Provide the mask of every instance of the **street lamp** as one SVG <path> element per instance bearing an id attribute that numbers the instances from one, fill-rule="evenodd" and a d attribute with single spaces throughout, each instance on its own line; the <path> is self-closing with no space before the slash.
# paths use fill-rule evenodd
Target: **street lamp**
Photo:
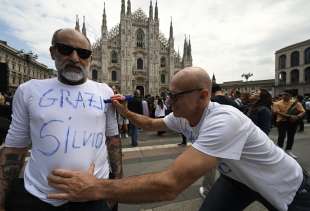
<path id="1" fill-rule="evenodd" d="M 243 79 L 244 77 L 247 82 L 249 78 L 253 76 L 253 73 L 249 73 L 251 72 L 247 73 L 243 73 L 241 76 Z"/>

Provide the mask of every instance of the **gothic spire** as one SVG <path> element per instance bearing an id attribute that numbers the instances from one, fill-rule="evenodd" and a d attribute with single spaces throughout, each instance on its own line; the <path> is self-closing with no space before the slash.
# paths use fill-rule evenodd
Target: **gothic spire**
<path id="1" fill-rule="evenodd" d="M 121 17 L 125 16 L 125 0 L 122 0 L 121 9 Z"/>
<path id="2" fill-rule="evenodd" d="M 169 39 L 173 39 L 173 27 L 172 22 L 172 18 L 171 16 L 170 30 L 170 34 Z"/>
<path id="3" fill-rule="evenodd" d="M 76 21 L 75 30 L 80 31 L 79 18 L 77 14 L 76 16 Z"/>
<path id="4" fill-rule="evenodd" d="M 183 53 L 183 60 L 185 56 L 186 58 L 187 56 L 187 39 L 185 34 L 184 44 Z"/>
<path id="5" fill-rule="evenodd" d="M 158 11 L 157 0 L 156 0 L 155 9 L 155 18 L 153 19 L 158 20 Z"/>
<path id="6" fill-rule="evenodd" d="M 104 5 L 103 13 L 102 22 L 102 37 L 105 37 L 107 33 L 107 22 L 106 17 L 105 2 Z"/>
<path id="7" fill-rule="evenodd" d="M 127 0 L 127 16 L 131 15 L 131 4 L 130 0 Z"/>
<path id="8" fill-rule="evenodd" d="M 83 16 L 83 23 L 82 32 L 87 38 L 86 29 L 85 20 L 85 16 Z"/>
<path id="9" fill-rule="evenodd" d="M 214 72 L 212 78 L 212 83 L 215 84 L 216 84 L 216 80 Z"/>
<path id="10" fill-rule="evenodd" d="M 153 18 L 153 11 L 152 0 L 150 1 L 149 12 L 149 19 L 152 20 Z"/>
<path id="11" fill-rule="evenodd" d="M 190 34 L 189 36 L 188 49 L 188 56 L 190 59 L 191 55 L 191 45 Z"/>
<path id="12" fill-rule="evenodd" d="M 186 35 L 185 34 L 184 44 L 183 55 L 182 62 L 184 67 L 186 67 L 188 58 L 187 55 L 188 55 L 187 51 L 188 53 L 188 48 Z"/>

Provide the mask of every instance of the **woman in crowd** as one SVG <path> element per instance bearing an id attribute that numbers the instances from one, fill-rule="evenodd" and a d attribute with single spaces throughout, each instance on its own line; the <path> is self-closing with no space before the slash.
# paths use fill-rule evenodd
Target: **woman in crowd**
<path id="1" fill-rule="evenodd" d="M 162 99 L 159 98 L 157 101 L 157 102 L 155 110 L 155 117 L 158 118 L 163 118 L 165 117 L 165 113 L 167 109 L 166 105 L 164 104 Z M 166 132 L 164 131 L 158 131 L 157 133 L 159 136 L 163 134 L 164 133 Z"/>
<path id="2" fill-rule="evenodd" d="M 271 109 L 272 103 L 272 98 L 269 92 L 265 89 L 260 89 L 260 90 L 252 95 L 251 95 L 250 99 L 252 103 L 252 104 L 249 108 L 248 115 L 257 126 L 268 135 L 270 131 L 271 127 L 272 115 Z"/>

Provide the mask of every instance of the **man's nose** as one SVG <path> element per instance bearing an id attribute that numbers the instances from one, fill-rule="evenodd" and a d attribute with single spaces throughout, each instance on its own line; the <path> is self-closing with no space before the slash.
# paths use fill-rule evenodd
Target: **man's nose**
<path id="1" fill-rule="evenodd" d="M 80 59 L 79 55 L 78 55 L 76 50 L 73 50 L 71 54 L 70 55 L 70 60 L 75 61 L 73 62 L 78 62 Z"/>

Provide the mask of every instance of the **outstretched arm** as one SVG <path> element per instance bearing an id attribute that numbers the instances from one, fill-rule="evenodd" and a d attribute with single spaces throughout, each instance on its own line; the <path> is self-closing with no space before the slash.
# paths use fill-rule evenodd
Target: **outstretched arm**
<path id="1" fill-rule="evenodd" d="M 14 179 L 18 177 L 23 166 L 24 162 L 27 152 L 27 148 L 17 148 L 5 147 L 1 149 L 0 150 L 0 210 L 4 208 L 6 192 L 9 190 L 11 183 Z"/>
<path id="2" fill-rule="evenodd" d="M 100 180 L 95 178 L 94 176 L 83 173 L 64 170 L 54 170 L 48 178 L 50 185 L 64 192 L 62 193 L 49 194 L 49 198 L 70 200 L 71 201 L 83 201 L 103 199 L 109 200 L 113 200 L 126 203 L 141 203 L 158 201 L 171 200 L 175 198 L 181 192 L 195 181 L 202 176 L 209 170 L 215 167 L 217 163 L 217 158 L 202 153 L 195 149 L 190 147 L 176 159 L 176 160 L 168 169 L 158 173 L 153 173 L 139 176 L 135 176 L 116 180 Z"/>
<path id="3" fill-rule="evenodd" d="M 159 131 L 168 129 L 166 125 L 163 120 L 164 119 L 156 119 L 152 118 L 142 115 L 132 112 L 127 109 L 127 107 L 120 103 L 121 99 L 121 95 L 116 95 L 111 98 L 113 104 L 116 108 L 119 114 L 123 115 L 124 116 L 129 119 L 129 121 L 138 127 L 143 129 L 146 130 Z"/>

